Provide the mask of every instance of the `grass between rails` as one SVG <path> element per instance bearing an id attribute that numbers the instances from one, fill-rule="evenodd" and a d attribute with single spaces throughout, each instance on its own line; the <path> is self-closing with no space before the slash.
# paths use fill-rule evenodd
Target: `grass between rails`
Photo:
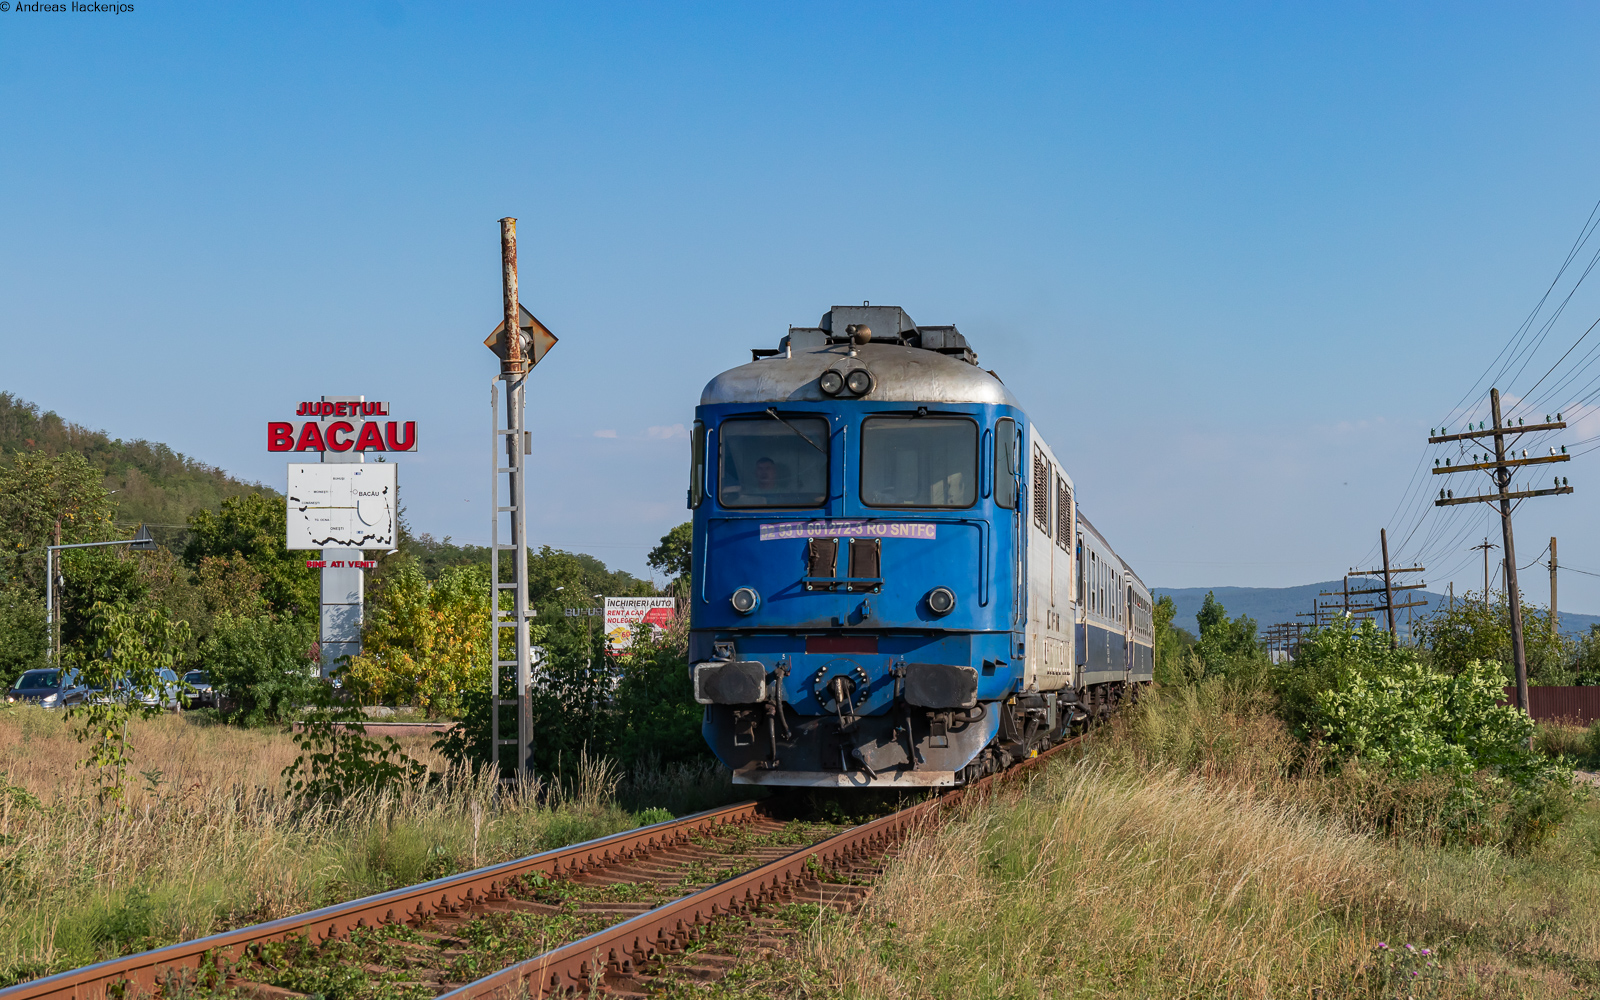
<path id="1" fill-rule="evenodd" d="M 589 763 L 572 785 L 559 788 L 525 787 L 507 796 L 479 776 L 445 769 L 421 737 L 404 748 L 437 771 L 429 786 L 358 797 L 335 811 L 297 812 L 283 796 L 280 772 L 297 754 L 287 733 L 243 730 L 172 716 L 132 722 L 129 739 L 135 749 L 127 807 L 121 814 L 102 813 L 93 797 L 93 776 L 75 766 L 83 751 L 59 713 L 15 705 L 0 712 L 0 901 L 0 985 L 434 878 L 670 818 L 661 807 L 631 813 L 617 801 L 695 806 L 732 800 L 726 776 L 707 766 L 657 770 L 623 780 L 604 763 Z"/>
<path id="2" fill-rule="evenodd" d="M 1080 759 L 1055 765 L 940 828 L 910 840 L 861 911 L 841 919 L 820 918 L 798 935 L 795 955 L 745 966 L 711 991 L 711 996 L 830 997 L 1567 997 L 1600 995 L 1600 806 L 1586 791 L 1553 790 L 1576 798 L 1569 818 L 1539 838 L 1514 835 L 1529 822 L 1515 807 L 1476 807 L 1427 784 L 1413 788 L 1355 771 L 1292 766 L 1295 745 L 1264 699 L 1211 683 L 1154 697 L 1097 733 Z"/>

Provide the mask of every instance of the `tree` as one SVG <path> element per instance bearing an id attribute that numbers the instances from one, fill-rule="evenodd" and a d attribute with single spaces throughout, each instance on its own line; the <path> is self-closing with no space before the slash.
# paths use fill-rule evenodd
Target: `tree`
<path id="1" fill-rule="evenodd" d="M 1154 629 L 1154 679 L 1162 685 L 1179 685 L 1191 682 L 1204 672 L 1203 667 L 1194 652 L 1195 639 L 1189 632 L 1171 624 L 1177 612 L 1171 595 L 1161 595 L 1153 607 Z"/>
<path id="2" fill-rule="evenodd" d="M 129 754 L 126 722 L 134 715 L 152 716 L 161 710 L 160 699 L 165 693 L 159 674 L 162 669 L 177 669 L 181 650 L 187 643 L 188 624 L 171 621 L 157 609 L 137 613 L 119 610 L 107 611 L 105 626 L 91 649 L 68 651 L 82 683 L 101 694 L 69 709 L 69 716 L 82 723 L 78 738 L 91 744 L 91 751 L 85 763 L 98 769 L 99 797 L 103 805 L 121 799 Z"/>
<path id="3" fill-rule="evenodd" d="M 702 730 L 703 708 L 695 700 L 687 659 L 687 619 L 678 619 L 664 629 L 646 625 L 637 630 L 627 655 L 620 658 L 621 675 L 614 700 L 616 713 L 617 757 L 627 766 L 649 756 L 667 764 L 703 757 L 708 753 Z"/>
<path id="4" fill-rule="evenodd" d="M 322 684 L 308 654 L 316 638 L 315 619 L 266 614 L 236 615 L 225 612 L 214 618 L 212 632 L 201 646 L 202 660 L 216 690 L 236 705 L 229 714 L 230 720 L 249 725 L 285 721 L 294 709 L 311 701 Z"/>
<path id="5" fill-rule="evenodd" d="M 671 581 L 681 581 L 688 585 L 692 574 L 692 522 L 686 522 L 675 527 L 660 539 L 660 543 L 647 555 L 647 562 L 650 567 L 668 576 Z"/>
<path id="6" fill-rule="evenodd" d="M 432 715 L 459 715 L 465 691 L 487 687 L 489 676 L 489 584 L 486 566 L 457 566 L 444 570 L 437 581 L 429 582 L 413 560 L 391 577 L 363 633 L 363 652 L 352 658 L 339 675 L 365 700 L 411 703 Z"/>
<path id="7" fill-rule="evenodd" d="M 1485 608 L 1482 598 L 1469 595 L 1423 618 L 1416 630 L 1429 653 L 1431 666 L 1446 673 L 1455 673 L 1478 661 L 1499 663 L 1508 682 L 1514 677 L 1509 611 L 1504 599 L 1491 600 Z M 1575 651 L 1568 639 L 1550 634 L 1548 610 L 1523 604 L 1524 641 L 1531 683 L 1547 685 L 1567 685 L 1575 682 L 1577 670 Z"/>
<path id="8" fill-rule="evenodd" d="M 45 547 L 53 543 L 58 524 L 63 542 L 103 540 L 111 529 L 114 506 L 96 471 L 90 468 L 81 455 L 70 453 L 52 457 L 38 452 L 17 452 L 8 465 L 0 466 L 0 550 L 3 555 L 5 580 L 20 583 L 43 592 Z"/>
<path id="9" fill-rule="evenodd" d="M 191 535 L 183 557 L 186 564 L 198 571 L 205 559 L 242 557 L 261 577 L 260 593 L 270 611 L 276 614 L 314 615 L 320 607 L 319 581 L 316 571 L 306 568 L 304 557 L 286 548 L 286 505 L 282 499 L 256 493 L 227 499 L 222 503 L 220 511 L 202 510 L 191 516 L 188 523 Z"/>
<path id="10" fill-rule="evenodd" d="M 41 596 L 33 591 L 16 584 L 0 585 L 0 682 L 8 686 L 27 670 L 45 666 L 48 646 L 44 604 Z"/>
<path id="11" fill-rule="evenodd" d="M 1228 620 L 1223 605 L 1215 599 L 1213 592 L 1208 592 L 1201 610 L 1197 615 L 1201 631 L 1196 651 L 1207 675 L 1236 675 L 1258 670 L 1266 663 L 1262 644 L 1258 637 L 1256 621 L 1245 614 L 1232 621 Z"/>
<path id="12" fill-rule="evenodd" d="M 58 613 L 62 645 L 100 645 L 109 616 L 117 612 L 134 610 L 146 595 L 148 587 L 140 572 L 137 555 L 113 551 L 108 547 L 63 552 L 61 556 L 61 572 L 65 582 L 59 593 L 60 605 Z"/>

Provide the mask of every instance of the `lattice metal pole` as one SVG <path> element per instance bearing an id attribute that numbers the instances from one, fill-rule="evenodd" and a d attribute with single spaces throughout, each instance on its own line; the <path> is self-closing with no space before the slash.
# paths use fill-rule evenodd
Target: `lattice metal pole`
<path id="1" fill-rule="evenodd" d="M 505 421 L 500 425 L 499 385 L 491 385 L 494 471 L 491 541 L 492 613 L 491 660 L 491 756 L 498 774 L 502 745 L 517 746 L 515 760 L 519 777 L 527 778 L 532 768 L 531 671 L 531 644 L 526 548 L 525 462 L 526 452 L 524 385 L 529 368 L 522 352 L 516 252 L 515 218 L 501 219 L 504 321 L 507 351 L 498 380 L 506 382 Z M 517 709 L 517 739 L 501 739 L 500 709 L 514 705 Z M 516 699 L 501 698 L 501 670 L 515 667 Z M 500 649 L 504 628 L 514 629 L 515 656 L 502 659 Z M 512 552 L 512 581 L 503 583 L 500 578 L 500 553 Z M 509 544 L 500 543 L 500 515 L 509 514 Z M 512 591 L 512 609 L 501 609 L 500 594 Z M 507 476 L 502 505 L 501 475 Z"/>

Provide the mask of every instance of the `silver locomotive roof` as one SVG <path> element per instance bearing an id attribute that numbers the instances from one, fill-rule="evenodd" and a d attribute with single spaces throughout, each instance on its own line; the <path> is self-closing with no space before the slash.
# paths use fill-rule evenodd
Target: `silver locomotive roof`
<path id="1" fill-rule="evenodd" d="M 972 403 L 1019 405 L 995 374 L 977 367 L 977 357 L 954 326 L 917 327 L 899 306 L 834 306 L 815 328 L 791 327 L 776 349 L 752 349 L 753 361 L 715 376 L 703 389 L 700 404 L 798 402 L 818 402 L 839 399 L 896 402 Z M 827 396 L 818 386 L 819 377 L 830 368 L 845 373 L 854 368 L 867 368 L 877 384 L 866 396 Z M 863 325 L 872 331 L 867 343 L 857 343 L 851 333 Z"/>

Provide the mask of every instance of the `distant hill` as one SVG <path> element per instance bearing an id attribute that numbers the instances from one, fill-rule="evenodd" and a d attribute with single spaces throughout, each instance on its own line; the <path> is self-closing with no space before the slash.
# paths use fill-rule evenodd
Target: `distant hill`
<path id="1" fill-rule="evenodd" d="M 161 526 L 181 526 L 199 509 L 218 509 L 223 499 L 252 492 L 277 493 L 262 484 L 241 481 L 216 468 L 173 451 L 166 445 L 142 440 L 124 441 L 64 420 L 54 412 L 41 413 L 38 407 L 7 392 L 0 392 L 0 463 L 8 462 L 14 452 L 37 450 L 52 454 L 78 452 L 103 475 L 106 489 L 116 491 L 118 524 L 146 523 Z M 152 529 L 157 538 L 164 541 L 178 529 Z"/>
<path id="2" fill-rule="evenodd" d="M 1343 580 L 1282 588 L 1252 588 L 1230 587 L 1169 589 L 1153 588 L 1154 594 L 1171 596 L 1177 609 L 1174 624 L 1198 635 L 1197 615 L 1209 590 L 1223 605 L 1229 618 L 1247 614 L 1262 627 L 1281 622 L 1308 621 L 1316 595 L 1324 591 L 1339 592 L 1343 586 Z M 1559 622 L 1561 633 L 1575 636 L 1586 633 L 1591 625 L 1600 623 L 1600 617 L 1562 611 Z M 1445 596 L 1424 590 L 1405 592 L 1411 600 L 1426 600 L 1429 606 L 1408 609 L 1413 616 L 1420 617 L 1443 605 L 1448 600 Z M 1351 589 L 1365 589 L 1382 586 L 1382 579 L 1359 582 L 1352 578 Z M 1407 611 L 1399 611 L 1396 618 L 1403 634 Z M 1374 603 L 1369 595 L 1364 598 L 1364 603 Z M 1307 617 L 1295 617 L 1304 612 Z"/>

